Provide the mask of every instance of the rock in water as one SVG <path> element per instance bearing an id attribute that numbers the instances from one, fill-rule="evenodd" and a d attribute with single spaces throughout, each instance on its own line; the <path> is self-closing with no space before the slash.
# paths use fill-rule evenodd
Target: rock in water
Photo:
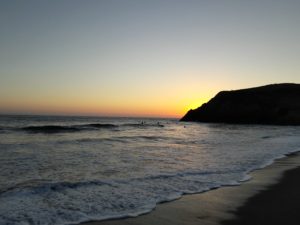
<path id="1" fill-rule="evenodd" d="M 180 121 L 192 121 L 203 122 L 222 123 L 245 124 L 263 124 L 286 125 L 300 125 L 300 84 L 284 83 L 282 84 L 274 84 L 253 88 L 229 91 L 221 91 L 213 98 L 209 102 L 194 110 L 189 110 L 185 116 Z"/>

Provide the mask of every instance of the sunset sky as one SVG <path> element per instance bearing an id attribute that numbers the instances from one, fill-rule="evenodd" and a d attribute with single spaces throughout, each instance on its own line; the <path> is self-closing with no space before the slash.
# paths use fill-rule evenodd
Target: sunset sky
<path id="1" fill-rule="evenodd" d="M 197 1 L 187 0 L 133 0 L 81 1 L 73 0 L 45 1 L 41 0 L 31 1 L 21 1 L 7 0 L 0 3 L 0 114 L 45 114 L 119 116 L 181 117 L 188 109 L 197 107 L 211 98 L 219 91 L 257 86 L 272 83 L 291 82 L 300 84 L 300 1 L 254 0 L 250 1 L 218 0 Z"/>

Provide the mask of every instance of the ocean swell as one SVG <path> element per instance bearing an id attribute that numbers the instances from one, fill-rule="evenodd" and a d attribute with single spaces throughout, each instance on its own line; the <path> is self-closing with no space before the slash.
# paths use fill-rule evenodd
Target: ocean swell
<path id="1" fill-rule="evenodd" d="M 31 126 L 20 128 L 23 130 L 32 133 L 52 133 L 69 132 L 76 132 L 80 131 L 80 129 L 76 127 L 68 126 L 48 125 L 50 126 Z"/>
<path id="2" fill-rule="evenodd" d="M 48 118 L 34 117 L 29 120 L 26 118 L 20 121 L 9 118 L 3 119 L 0 128 L 4 129 L 5 133 L 0 134 L 0 224 L 47 224 L 51 225 L 68 224 L 76 224 L 84 221 L 135 216 L 151 211 L 159 203 L 176 199 L 185 194 L 197 193 L 228 185 L 236 185 L 250 177 L 245 175 L 253 170 L 267 165 L 277 158 L 299 149 L 299 139 L 300 131 L 298 127 L 246 126 L 194 124 L 180 123 L 164 120 L 148 119 L 140 123 L 141 119 L 57 118 Z M 51 135 L 62 132 L 62 135 Z"/>
<path id="3" fill-rule="evenodd" d="M 93 130 L 108 129 L 113 130 L 121 127 L 126 128 L 126 127 L 137 128 L 159 127 L 161 128 L 165 126 L 161 124 L 144 124 L 140 123 L 132 124 L 122 124 L 118 125 L 114 124 L 108 124 L 94 123 L 92 124 L 71 125 L 67 126 L 63 125 L 50 125 L 34 126 L 30 126 L 22 127 L 19 129 L 30 133 L 44 133 L 46 134 L 57 133 L 78 132 L 88 130 Z M 0 128 L 0 131 L 2 131 L 2 128 Z"/>

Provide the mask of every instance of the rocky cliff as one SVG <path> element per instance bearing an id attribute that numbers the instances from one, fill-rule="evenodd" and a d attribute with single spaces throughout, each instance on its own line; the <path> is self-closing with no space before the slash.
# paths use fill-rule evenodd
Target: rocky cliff
<path id="1" fill-rule="evenodd" d="M 300 125 L 300 84 L 283 83 L 285 84 L 274 84 L 253 88 L 229 91 L 221 91 L 213 98 L 209 102 L 194 110 L 190 110 L 180 121 L 192 121 L 205 122 L 222 123 L 245 124 L 263 124 L 286 125 Z"/>

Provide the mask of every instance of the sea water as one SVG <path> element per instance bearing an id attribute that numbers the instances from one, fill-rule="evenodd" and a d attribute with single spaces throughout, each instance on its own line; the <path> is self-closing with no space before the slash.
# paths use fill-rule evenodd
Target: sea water
<path id="1" fill-rule="evenodd" d="M 300 127 L 284 126 L 238 125 L 191 123 L 185 123 L 172 119 L 110 118 L 82 117 L 15 116 L 0 116 L 0 224 L 76 224 L 84 221 L 135 216 L 151 211 L 159 203 L 176 199 L 185 194 L 197 193 L 228 185 L 237 185 L 247 177 L 247 173 L 255 169 L 263 167 L 286 154 L 300 150 Z"/>

